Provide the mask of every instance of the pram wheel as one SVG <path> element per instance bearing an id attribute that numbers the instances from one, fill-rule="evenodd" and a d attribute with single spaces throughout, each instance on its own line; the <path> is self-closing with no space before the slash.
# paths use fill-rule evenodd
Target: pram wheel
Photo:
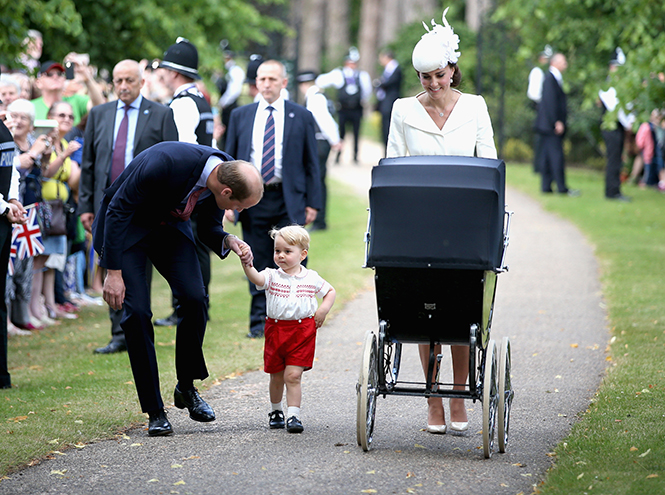
<path id="1" fill-rule="evenodd" d="M 483 409 L 483 446 L 485 458 L 490 458 L 493 450 L 498 397 L 497 384 L 497 366 L 496 345 L 494 340 L 490 339 L 487 348 L 484 372 L 482 401 Z"/>
<path id="2" fill-rule="evenodd" d="M 509 337 L 503 337 L 501 344 L 499 361 L 498 392 L 498 416 L 497 421 L 498 425 L 498 429 L 497 433 L 498 439 L 499 452 L 505 453 L 509 437 L 509 420 L 512 401 L 514 396 L 514 392 L 511 381 L 511 349 Z"/>
<path id="3" fill-rule="evenodd" d="M 376 406 L 376 402 L 378 391 L 378 365 L 377 340 L 375 332 L 368 332 L 365 338 L 363 350 L 363 356 L 357 389 L 357 441 L 364 451 L 369 451 L 371 447 L 374 425 Z"/>

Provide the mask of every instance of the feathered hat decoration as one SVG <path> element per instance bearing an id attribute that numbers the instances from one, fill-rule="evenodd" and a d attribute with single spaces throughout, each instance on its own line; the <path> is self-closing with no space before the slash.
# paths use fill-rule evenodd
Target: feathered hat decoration
<path id="1" fill-rule="evenodd" d="M 432 29 L 430 29 L 424 21 L 423 25 L 427 31 L 422 37 L 415 47 L 412 54 L 412 63 L 414 68 L 420 72 L 428 72 L 443 68 L 450 63 L 457 63 L 460 53 L 457 51 L 459 47 L 459 36 L 454 33 L 452 28 L 446 19 L 446 15 L 449 8 L 445 8 L 442 18 L 443 25 L 438 24 L 432 19 Z"/>

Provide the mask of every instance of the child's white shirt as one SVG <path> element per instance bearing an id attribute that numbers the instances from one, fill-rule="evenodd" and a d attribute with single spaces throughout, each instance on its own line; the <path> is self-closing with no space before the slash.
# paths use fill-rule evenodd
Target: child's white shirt
<path id="1" fill-rule="evenodd" d="M 317 272 L 301 266 L 300 274 L 294 275 L 289 275 L 281 269 L 267 268 L 260 273 L 264 276 L 265 282 L 264 286 L 257 286 L 257 289 L 266 291 L 266 299 L 267 303 L 266 312 L 268 317 L 277 320 L 297 320 L 313 316 L 318 308 L 317 296 L 323 298 L 333 288 Z"/>

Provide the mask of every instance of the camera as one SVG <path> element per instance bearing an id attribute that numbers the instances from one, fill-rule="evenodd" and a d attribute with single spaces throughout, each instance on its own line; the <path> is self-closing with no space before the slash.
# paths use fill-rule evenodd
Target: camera
<path id="1" fill-rule="evenodd" d="M 70 80 L 74 79 L 74 65 L 72 62 L 68 61 L 66 62 L 65 63 L 65 71 L 66 79 Z"/>

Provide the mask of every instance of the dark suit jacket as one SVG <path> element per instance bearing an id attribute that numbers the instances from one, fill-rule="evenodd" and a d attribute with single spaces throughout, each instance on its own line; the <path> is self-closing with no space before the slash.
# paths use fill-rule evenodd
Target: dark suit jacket
<path id="1" fill-rule="evenodd" d="M 285 104 L 285 110 L 282 165 L 282 181 L 285 204 L 291 221 L 303 225 L 305 221 L 305 209 L 307 205 L 320 211 L 322 204 L 321 187 L 314 119 L 311 113 L 303 107 L 287 100 Z M 237 159 L 250 161 L 254 122 L 258 103 L 237 107 L 231 114 L 231 119 L 226 135 L 226 152 Z"/>
<path id="2" fill-rule="evenodd" d="M 212 155 L 216 155 L 226 162 L 232 158 L 223 152 L 206 146 L 179 142 L 163 142 L 156 145 L 138 155 L 106 191 L 99 211 L 95 217 L 93 228 L 94 247 L 100 256 L 100 265 L 109 269 L 120 269 L 123 251 L 137 243 L 153 229 L 167 222 L 182 232 L 194 242 L 191 222 L 176 220 L 170 213 L 177 208 L 181 208 L 186 196 L 193 188 L 200 177 L 207 160 Z M 222 225 L 224 211 L 219 209 L 214 196 L 210 195 L 196 206 L 199 239 L 223 259 L 229 252 L 223 248 L 223 241 L 227 235 Z"/>
<path id="3" fill-rule="evenodd" d="M 378 110 L 383 114 L 390 115 L 394 101 L 400 98 L 402 81 L 402 74 L 401 67 L 398 65 L 392 73 L 386 80 L 381 76 L 379 88 L 385 92 L 385 97 L 379 101 Z"/>
<path id="4" fill-rule="evenodd" d="M 535 124 L 535 129 L 538 133 L 546 135 L 555 135 L 554 126 L 556 121 L 562 121 L 567 128 L 566 118 L 567 120 L 567 106 L 565 93 L 552 73 L 548 71 L 543 82 L 542 93 L 542 98 L 538 108 L 538 112 Z"/>
<path id="5" fill-rule="evenodd" d="M 105 190 L 109 185 L 113 151 L 114 130 L 117 102 L 114 101 L 91 108 L 85 130 L 80 183 L 78 213 L 97 213 Z M 136 126 L 134 145 L 134 156 L 157 143 L 164 141 L 178 141 L 178 134 L 174 119 L 172 110 L 164 105 L 143 98 L 140 106 L 138 120 Z"/>

